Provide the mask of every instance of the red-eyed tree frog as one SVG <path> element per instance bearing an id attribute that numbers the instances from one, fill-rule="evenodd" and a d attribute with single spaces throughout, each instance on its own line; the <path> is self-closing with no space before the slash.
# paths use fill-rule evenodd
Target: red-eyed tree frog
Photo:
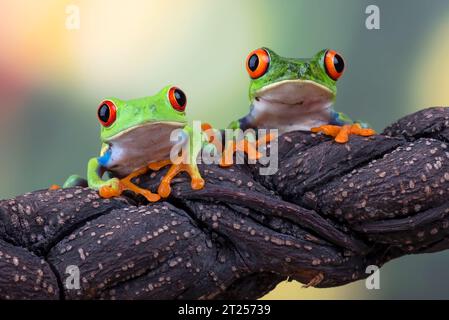
<path id="1" fill-rule="evenodd" d="M 242 129 L 253 128 L 278 129 L 280 134 L 291 131 L 300 130 L 320 132 L 334 137 L 336 142 L 346 143 L 351 135 L 370 136 L 376 133 L 363 122 L 353 122 L 349 117 L 342 113 L 334 111 L 332 105 L 336 96 L 336 82 L 343 74 L 345 66 L 342 56 L 333 50 L 322 50 L 310 59 L 284 58 L 267 48 L 259 48 L 249 54 L 246 61 L 246 69 L 251 79 L 249 89 L 249 96 L 251 104 L 249 113 L 242 118 L 231 123 L 228 127 Z"/>
<path id="2" fill-rule="evenodd" d="M 87 180 L 77 175 L 70 176 L 62 187 L 86 186 L 99 191 L 100 195 L 106 198 L 118 196 L 126 189 L 142 195 L 150 202 L 158 201 L 162 197 L 168 197 L 171 191 L 170 182 L 179 172 L 187 172 L 191 178 L 191 188 L 196 189 L 202 189 L 205 183 L 198 169 L 196 160 L 198 155 L 207 139 L 203 134 L 194 134 L 191 126 L 188 125 L 185 111 L 187 100 L 185 93 L 179 88 L 172 86 L 167 86 L 156 95 L 127 101 L 115 98 L 107 98 L 100 103 L 97 112 L 98 119 L 101 125 L 101 132 L 100 136 L 102 144 L 100 155 L 89 160 L 87 167 Z M 150 170 L 157 170 L 168 165 L 172 165 L 160 183 L 157 194 L 138 187 L 130 180 Z M 181 129 L 181 143 L 189 143 L 188 160 L 174 165 L 170 159 L 170 153 L 174 144 L 171 134 L 176 129 Z M 113 177 L 104 181 L 103 176 L 107 172 Z M 58 187 L 53 185 L 52 190 Z"/>

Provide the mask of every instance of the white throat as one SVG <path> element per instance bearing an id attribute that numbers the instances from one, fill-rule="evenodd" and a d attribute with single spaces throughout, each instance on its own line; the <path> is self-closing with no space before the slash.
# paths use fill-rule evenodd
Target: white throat
<path id="1" fill-rule="evenodd" d="M 252 126 L 260 128 L 278 128 L 280 134 L 291 131 L 300 130 L 309 130 L 314 127 L 329 123 L 331 119 L 331 106 L 333 101 L 334 95 L 331 90 L 315 82 L 306 80 L 285 80 L 266 87 L 259 91 L 253 103 L 253 107 L 250 112 L 248 121 L 250 121 Z"/>

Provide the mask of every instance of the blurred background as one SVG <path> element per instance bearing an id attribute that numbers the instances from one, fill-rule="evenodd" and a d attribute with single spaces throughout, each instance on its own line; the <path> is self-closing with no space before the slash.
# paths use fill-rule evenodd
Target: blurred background
<path id="1" fill-rule="evenodd" d="M 180 86 L 188 95 L 187 111 L 191 120 L 200 119 L 224 127 L 229 121 L 245 114 L 248 107 L 248 77 L 243 64 L 250 50 L 266 45 L 281 55 L 291 57 L 309 57 L 322 48 L 334 48 L 346 58 L 347 70 L 339 81 L 336 109 L 368 122 L 378 131 L 401 116 L 429 106 L 449 105 L 449 1 L 398 0 L 394 1 L 328 0 L 299 1 L 251 0 L 244 1 L 170 0 L 122 1 L 100 0 L 1 0 L 0 5 L 0 178 L 0 199 L 6 198 L 62 182 L 71 173 L 85 174 L 87 159 L 97 155 L 100 147 L 96 108 L 102 98 L 112 96 L 127 99 L 154 94 L 168 83 Z M 296 282 L 282 283 L 265 298 L 304 299 L 316 298 L 351 299 L 449 298 L 449 251 L 435 254 L 404 257 L 389 263 L 381 269 L 381 290 L 367 290 L 363 281 L 332 289 L 304 289 Z M 380 8 L 380 30 L 367 30 L 365 8 L 372 3 Z M 76 14 L 79 9 L 80 25 L 76 27 Z"/>

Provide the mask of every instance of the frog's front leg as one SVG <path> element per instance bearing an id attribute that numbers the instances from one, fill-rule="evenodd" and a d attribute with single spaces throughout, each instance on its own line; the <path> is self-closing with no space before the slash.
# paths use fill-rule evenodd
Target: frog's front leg
<path id="1" fill-rule="evenodd" d="M 348 116 L 343 113 L 333 111 L 331 115 L 331 123 L 317 127 L 311 128 L 311 131 L 315 133 L 322 132 L 326 135 L 334 137 L 336 142 L 341 143 L 345 143 L 349 141 L 349 135 L 369 136 L 373 136 L 376 132 L 372 129 L 367 127 L 367 125 L 363 125 L 357 122 L 353 122 Z"/>
<path id="2" fill-rule="evenodd" d="M 144 174 L 148 171 L 148 167 L 145 167 L 135 171 L 126 177 L 122 179 L 120 179 L 120 187 L 122 190 L 128 190 L 132 191 L 137 194 L 139 194 L 143 196 L 150 202 L 156 202 L 160 200 L 160 196 L 146 189 L 141 188 L 131 182 L 132 179 L 136 177 Z"/>
<path id="3" fill-rule="evenodd" d="M 374 135 L 376 133 L 373 129 L 369 128 L 362 128 L 357 122 L 353 124 L 346 124 L 341 126 L 335 125 L 324 125 L 317 127 L 311 128 L 311 131 L 315 133 L 322 132 L 326 135 L 332 136 L 336 142 L 341 143 L 345 143 L 349 141 L 349 135 L 357 135 L 366 137 Z"/>
<path id="4" fill-rule="evenodd" d="M 88 187 L 95 190 L 98 190 L 101 197 L 106 198 L 116 197 L 121 195 L 122 189 L 118 178 L 112 178 L 106 181 L 102 179 L 103 174 L 105 170 L 100 164 L 97 158 L 91 158 L 88 163 L 87 173 L 87 177 Z"/>
<path id="5" fill-rule="evenodd" d="M 201 151 L 202 146 L 207 143 L 207 139 L 203 135 L 193 131 L 193 130 L 190 126 L 186 126 L 183 130 L 181 136 L 180 136 L 184 146 L 188 147 L 182 151 L 180 156 L 174 164 L 171 160 L 165 160 L 150 164 L 149 167 L 153 170 L 158 170 L 167 165 L 172 164 L 168 171 L 162 179 L 158 189 L 158 193 L 161 197 L 166 198 L 171 194 L 171 180 L 181 172 L 187 172 L 191 178 L 191 185 L 192 189 L 197 190 L 202 189 L 205 183 L 199 171 L 197 164 L 197 159 L 198 155 Z"/>
<path id="6" fill-rule="evenodd" d="M 262 154 L 257 150 L 261 145 L 265 145 L 275 138 L 274 133 L 270 133 L 256 140 L 254 139 L 250 139 L 246 136 L 240 137 L 236 137 L 231 141 L 226 141 L 225 147 L 223 153 L 220 164 L 221 167 L 227 167 L 233 164 L 233 154 L 240 151 L 247 154 L 249 160 L 257 160 L 261 158 Z"/>
<path id="7" fill-rule="evenodd" d="M 89 161 L 88 168 L 88 181 L 89 187 L 99 190 L 100 196 L 104 198 L 109 198 L 116 197 L 121 195 L 123 191 L 128 190 L 132 191 L 137 194 L 144 196 L 147 200 L 151 202 L 155 202 L 159 200 L 160 196 L 151 192 L 148 190 L 139 187 L 130 181 L 136 177 L 146 173 L 148 169 L 146 167 L 133 172 L 129 175 L 122 179 L 114 178 L 110 179 L 106 181 L 102 180 L 102 173 L 103 169 L 98 162 L 97 158 L 94 158 Z"/>
<path id="8" fill-rule="evenodd" d="M 191 185 L 192 189 L 196 190 L 203 189 L 205 182 L 201 176 L 197 164 L 190 164 L 180 163 L 178 164 L 172 164 L 166 175 L 163 178 L 158 188 L 158 193 L 161 197 L 166 198 L 170 195 L 171 191 L 171 182 L 173 178 L 182 172 L 186 172 L 190 175 L 191 179 Z"/>

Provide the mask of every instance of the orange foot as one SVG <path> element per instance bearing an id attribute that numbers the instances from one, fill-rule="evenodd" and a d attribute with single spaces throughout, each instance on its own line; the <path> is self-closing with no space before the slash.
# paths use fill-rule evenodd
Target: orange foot
<path id="1" fill-rule="evenodd" d="M 115 188 L 108 186 L 104 186 L 100 188 L 99 192 L 101 197 L 105 198 L 109 198 L 119 196 L 123 191 L 128 190 L 132 191 L 137 194 L 144 196 L 149 202 L 155 202 L 159 200 L 160 196 L 148 190 L 141 188 L 137 186 L 131 182 L 132 179 L 145 173 L 148 171 L 148 167 L 146 167 L 139 169 L 124 178 L 119 180 L 119 185 Z"/>
<path id="2" fill-rule="evenodd" d="M 311 128 L 311 131 L 315 133 L 322 132 L 327 135 L 334 137 L 336 142 L 340 143 L 344 143 L 348 142 L 350 135 L 369 136 L 373 136 L 376 132 L 372 129 L 368 128 L 363 128 L 357 123 L 353 124 L 340 126 L 334 125 L 324 125 L 317 127 Z"/>
<path id="3" fill-rule="evenodd" d="M 170 195 L 171 191 L 171 187 L 170 185 L 172 180 L 178 173 L 182 172 L 186 172 L 190 175 L 191 179 L 191 185 L 192 189 L 197 190 L 202 189 L 205 183 L 201 176 L 197 167 L 193 165 L 180 163 L 182 164 L 172 164 L 166 175 L 163 178 L 158 188 L 158 193 L 161 197 L 166 198 Z"/>
<path id="4" fill-rule="evenodd" d="M 57 190 L 61 188 L 59 185 L 54 184 L 50 186 L 48 190 Z"/>
<path id="5" fill-rule="evenodd" d="M 116 186 L 111 186 L 107 185 L 100 187 L 99 192 L 100 197 L 105 198 L 110 198 L 117 197 L 121 195 L 122 191 L 124 191 L 123 187 L 120 183 Z"/>
<path id="6" fill-rule="evenodd" d="M 273 133 L 269 133 L 255 142 L 251 142 L 244 138 L 239 141 L 233 141 L 226 144 L 220 164 L 221 167 L 227 167 L 233 165 L 233 156 L 236 151 L 241 151 L 247 154 L 249 160 L 258 160 L 262 155 L 258 150 L 259 145 L 266 144 L 274 139 L 275 135 Z"/>

